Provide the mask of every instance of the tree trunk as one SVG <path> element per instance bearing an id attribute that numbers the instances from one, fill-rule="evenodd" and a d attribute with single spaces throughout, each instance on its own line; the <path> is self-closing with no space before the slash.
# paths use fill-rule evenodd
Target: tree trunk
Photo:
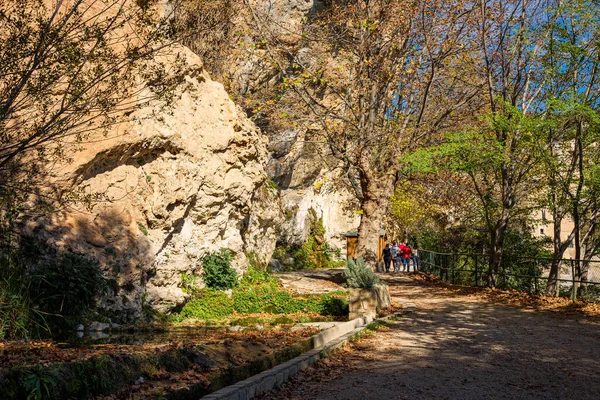
<path id="1" fill-rule="evenodd" d="M 579 288 L 579 282 L 581 278 L 581 242 L 580 237 L 581 225 L 580 220 L 579 209 L 578 204 L 574 204 L 573 211 L 573 218 L 575 234 L 575 253 L 574 268 L 571 272 L 574 274 L 573 279 L 572 295 L 572 299 L 576 299 Z"/>
<path id="2" fill-rule="evenodd" d="M 377 179 L 369 178 L 361 178 L 363 193 L 363 197 L 361 205 L 362 214 L 358 230 L 358 237 L 356 249 L 356 255 L 363 258 L 366 265 L 369 265 L 375 271 L 379 257 L 379 242 L 380 232 L 383 227 L 383 223 L 389 204 L 389 200 L 393 194 L 395 178 L 386 178 Z"/>
<path id="3" fill-rule="evenodd" d="M 556 172 L 551 172 L 550 178 L 551 198 L 551 206 L 553 226 L 553 256 L 546 287 L 545 294 L 551 296 L 558 296 L 560 287 L 559 278 L 559 273 L 563 257 L 566 250 L 571 239 L 571 234 L 563 244 L 561 237 L 562 220 L 565 214 L 563 208 L 565 193 L 561 188 L 560 179 L 560 175 Z M 557 156 L 554 154 L 555 144 L 552 138 L 549 143 L 550 154 L 553 158 Z"/>
<path id="4" fill-rule="evenodd" d="M 579 120 L 577 127 L 576 147 L 578 166 L 578 174 L 579 176 L 576 195 L 573 201 L 573 218 L 575 234 L 575 267 L 573 271 L 574 276 L 573 276 L 572 299 L 576 299 L 579 287 L 579 282 L 581 278 L 581 228 L 580 205 L 581 194 L 584 183 L 583 158 L 583 145 L 581 137 L 582 133 L 582 124 Z"/>
<path id="5" fill-rule="evenodd" d="M 504 247 L 504 240 L 509 220 L 509 213 L 505 210 L 502 216 L 497 222 L 491 234 L 489 257 L 489 265 L 488 286 L 494 287 L 498 285 L 498 278 L 502 264 L 502 259 Z"/>
<path id="6" fill-rule="evenodd" d="M 561 243 L 560 235 L 560 231 L 562 224 L 562 211 L 559 210 L 557 202 L 557 197 L 555 191 L 552 194 L 552 217 L 553 229 L 554 229 L 552 241 L 553 249 L 553 254 L 552 263 L 550 266 L 550 271 L 548 275 L 548 282 L 546 286 L 546 294 L 549 296 L 558 296 L 559 285 L 558 280 L 558 273 L 563 256 L 567 247 Z M 554 188 L 557 185 L 553 185 Z"/>
<path id="7" fill-rule="evenodd" d="M 494 287 L 498 285 L 498 277 L 502 263 L 502 257 L 504 249 L 504 242 L 505 236 L 511 216 L 511 211 L 514 205 L 514 197 L 511 174 L 509 166 L 505 165 L 502 168 L 502 209 L 499 217 L 490 233 L 489 271 L 488 280 L 488 285 Z"/>
<path id="8" fill-rule="evenodd" d="M 554 225 L 553 230 L 553 258 L 549 273 L 546 290 L 546 294 L 552 296 L 558 296 L 559 286 L 558 276 L 561 263 L 566 247 L 561 242 L 560 234 L 561 234 L 562 217 L 558 215 L 558 211 L 553 211 L 553 222 Z"/>
<path id="9" fill-rule="evenodd" d="M 380 212 L 378 202 L 371 200 L 363 201 L 362 208 L 362 214 L 360 224 L 358 230 L 358 237 L 356 249 L 356 255 L 363 258 L 367 266 L 368 265 L 374 270 L 376 269 L 376 265 L 380 255 L 379 253 L 379 238 L 383 213 Z"/>

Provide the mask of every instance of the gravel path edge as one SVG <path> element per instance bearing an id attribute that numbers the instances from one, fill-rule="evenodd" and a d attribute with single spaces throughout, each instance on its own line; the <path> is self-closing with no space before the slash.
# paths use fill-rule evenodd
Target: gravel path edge
<path id="1" fill-rule="evenodd" d="M 284 363 L 239 382 L 202 397 L 202 400 L 248 400 L 266 393 L 285 382 L 298 373 L 319 361 L 326 353 L 343 347 L 350 340 L 358 335 L 371 324 L 381 322 L 404 315 L 416 309 L 413 303 L 405 305 L 403 309 L 387 316 L 376 319 L 369 317 L 361 317 L 328 329 L 313 336 L 314 348 Z"/>

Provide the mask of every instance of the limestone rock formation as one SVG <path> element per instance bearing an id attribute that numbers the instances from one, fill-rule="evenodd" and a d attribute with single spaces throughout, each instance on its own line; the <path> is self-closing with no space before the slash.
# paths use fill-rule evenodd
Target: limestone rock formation
<path id="1" fill-rule="evenodd" d="M 279 184 L 282 206 L 287 219 L 282 225 L 280 241 L 293 245 L 299 245 L 306 241 L 310 233 L 310 228 L 314 218 L 321 220 L 325 231 L 325 240 L 334 249 L 346 249 L 345 233 L 357 228 L 361 216 L 355 212 L 358 207 L 353 189 L 349 185 L 335 158 L 327 156 L 327 149 L 324 143 L 315 143 L 303 140 L 302 136 L 292 132 L 285 132 L 270 138 L 271 157 L 267 167 L 267 173 Z"/>
<path id="2" fill-rule="evenodd" d="M 51 218 L 29 223 L 29 229 L 60 247 L 91 255 L 98 259 L 106 276 L 114 281 L 113 289 L 102 301 L 102 306 L 124 320 L 139 318 L 144 302 L 153 307 L 164 310 L 183 302 L 187 295 L 181 289 L 182 276 L 200 275 L 202 256 L 224 247 L 232 250 L 235 257 L 234 267 L 239 270 L 245 268 L 247 254 L 251 253 L 267 262 L 275 246 L 280 216 L 277 196 L 267 184 L 265 169 L 268 155 L 267 140 L 256 127 L 233 103 L 221 84 L 211 80 L 203 69 L 200 59 L 182 46 L 173 51 L 187 59 L 189 70 L 176 101 L 165 110 L 157 106 L 141 109 L 130 123 L 120 126 L 106 136 L 93 137 L 71 160 L 58 168 L 61 185 L 71 185 L 75 193 L 94 197 L 95 201 L 53 214 Z"/>
<path id="3" fill-rule="evenodd" d="M 324 2 L 320 0 L 251 0 L 247 3 L 252 12 L 249 12 L 248 7 L 243 7 L 237 18 L 231 23 L 239 28 L 253 26 L 248 32 L 260 32 L 260 24 L 268 23 L 269 36 L 274 37 L 280 42 L 290 46 L 295 46 L 302 40 L 303 22 L 306 16 L 319 10 Z M 230 84 L 232 89 L 240 93 L 255 89 L 266 83 L 273 85 L 281 76 L 277 65 L 269 62 L 267 57 L 268 49 L 262 48 L 259 38 L 248 35 L 242 39 L 245 44 L 244 51 L 233 55 L 228 73 L 232 78 Z"/>
<path id="4" fill-rule="evenodd" d="M 354 191 L 345 178 L 345 171 L 339 169 L 338 161 L 327 156 L 327 148 L 321 144 L 306 142 L 305 132 L 289 129 L 278 132 L 270 132 L 269 148 L 271 155 L 267 169 L 269 176 L 279 185 L 282 204 L 285 210 L 286 221 L 283 225 L 280 241 L 293 245 L 299 245 L 307 240 L 313 216 L 323 221 L 327 243 L 335 248 L 345 249 L 345 232 L 359 227 L 360 215 L 353 212 L 358 208 Z M 305 19 L 323 8 L 324 2 L 319 0 L 250 0 L 247 7 L 242 7 L 233 23 L 241 31 L 260 32 L 260 23 L 268 23 L 269 39 L 282 43 L 289 49 L 290 65 L 294 63 L 309 65 L 314 62 L 308 48 L 303 46 L 303 34 Z M 230 70 L 225 74 L 232 91 L 240 93 L 259 90 L 264 86 L 274 87 L 282 77 L 277 65 L 269 61 L 268 52 L 255 37 L 248 35 L 243 38 L 242 52 L 238 45 L 231 55 Z M 254 26 L 249 30 L 243 27 Z"/>

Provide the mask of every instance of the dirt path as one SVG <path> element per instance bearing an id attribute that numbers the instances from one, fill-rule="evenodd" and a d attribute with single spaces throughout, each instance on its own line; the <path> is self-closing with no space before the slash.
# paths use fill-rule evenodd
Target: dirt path
<path id="1" fill-rule="evenodd" d="M 539 312 L 523 310 L 441 290 L 420 284 L 407 277 L 399 277 L 390 282 L 394 300 L 415 303 L 417 311 L 348 346 L 263 398 L 266 399 L 539 399 L 600 399 L 600 325 L 572 318 L 562 318 Z"/>

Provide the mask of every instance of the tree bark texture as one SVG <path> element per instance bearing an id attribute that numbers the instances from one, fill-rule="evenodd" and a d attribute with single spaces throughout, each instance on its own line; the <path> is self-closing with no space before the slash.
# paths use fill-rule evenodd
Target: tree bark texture
<path id="1" fill-rule="evenodd" d="M 363 188 L 362 211 L 361 219 L 358 230 L 358 238 L 356 250 L 357 257 L 362 257 L 365 261 L 365 263 L 375 270 L 379 256 L 379 239 L 381 230 L 383 227 L 383 222 L 389 206 L 389 200 L 393 194 L 395 181 L 394 177 L 383 177 L 379 179 L 371 178 L 365 178 L 361 179 Z"/>

